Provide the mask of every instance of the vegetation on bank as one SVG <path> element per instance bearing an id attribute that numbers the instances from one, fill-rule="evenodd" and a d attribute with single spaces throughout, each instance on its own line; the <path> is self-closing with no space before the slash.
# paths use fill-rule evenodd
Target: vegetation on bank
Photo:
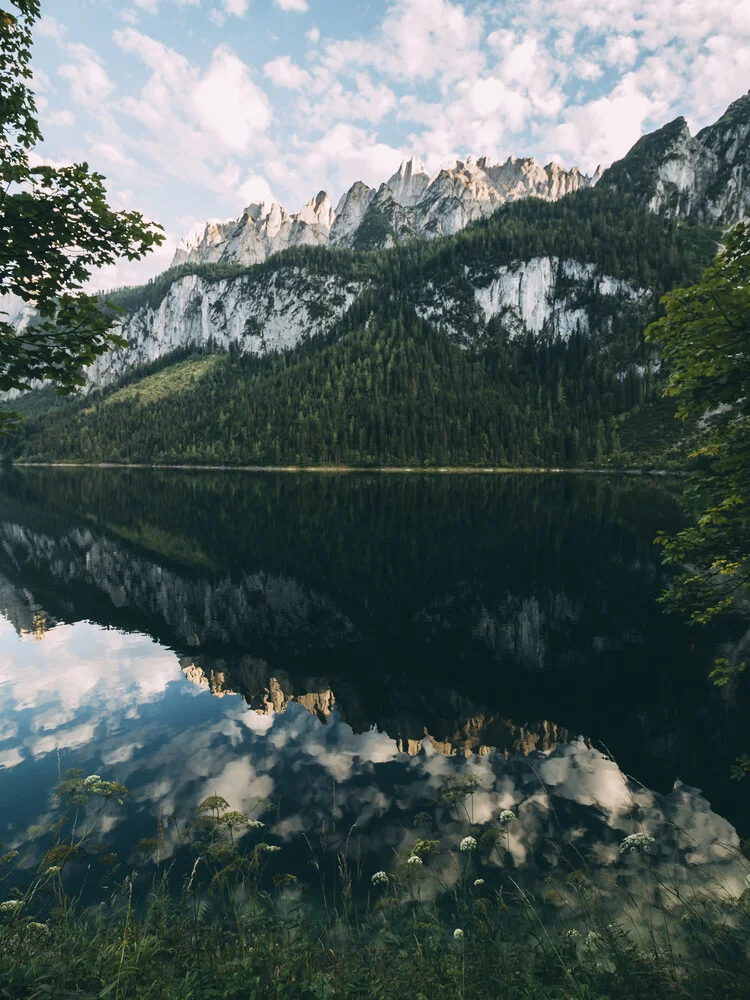
<path id="1" fill-rule="evenodd" d="M 678 402 L 678 415 L 684 420 L 698 418 L 707 429 L 693 456 L 695 465 L 684 502 L 699 518 L 673 538 L 661 537 L 667 562 L 687 567 L 664 602 L 673 609 L 689 611 L 692 624 L 704 624 L 725 613 L 745 609 L 750 585 L 750 225 L 742 222 L 729 232 L 713 266 L 705 271 L 700 281 L 690 287 L 677 289 L 665 297 L 666 314 L 647 331 L 648 338 L 659 342 L 670 371 L 665 393 Z M 734 664 L 734 670 L 744 669 L 744 664 Z"/>
<path id="2" fill-rule="evenodd" d="M 511 810 L 502 811 L 495 826 L 471 822 L 471 779 L 448 779 L 437 798 L 464 825 L 465 837 L 443 852 L 427 817 L 419 815 L 410 847 L 395 853 L 388 871 L 370 871 L 351 838 L 333 860 L 312 851 L 311 886 L 283 869 L 285 845 L 273 843 L 272 820 L 261 802 L 251 816 L 236 811 L 219 795 L 204 799 L 190 824 L 162 816 L 155 837 L 139 841 L 125 865 L 109 850 L 98 832 L 105 810 L 122 806 L 128 792 L 115 782 L 72 771 L 61 778 L 57 793 L 62 802 L 47 850 L 34 865 L 32 852 L 8 851 L 0 860 L 0 995 L 25 1000 L 44 996 L 157 1000 L 219 997 L 240 1000 L 346 998 L 493 1000 L 659 1000 L 670 997 L 739 1000 L 750 992 L 750 885 L 739 897 L 695 864 L 688 883 L 658 857 L 658 844 L 639 830 L 623 839 L 607 885 L 597 881 L 586 857 L 571 855 L 568 871 L 549 877 L 541 896 L 526 888 L 509 850 L 510 830 L 518 821 Z M 99 891 L 89 885 L 97 868 L 103 872 Z M 187 862 L 180 871 L 174 850 Z"/>
<path id="3" fill-rule="evenodd" d="M 680 282 L 693 280 L 713 255 L 718 234 L 706 228 L 679 224 L 645 213 L 627 198 L 599 197 L 593 189 L 550 204 L 531 199 L 516 203 L 448 239 L 412 242 L 372 253 L 309 247 L 294 248 L 249 269 L 226 265 L 185 265 L 138 289 L 124 289 L 109 297 L 119 308 L 157 307 L 174 279 L 192 273 L 206 280 L 258 279 L 283 265 L 362 282 L 366 288 L 341 322 L 327 335 L 303 341 L 293 349 L 260 357 L 241 354 L 240 344 L 218 354 L 212 344 L 185 348 L 131 373 L 117 385 L 50 413 L 29 404 L 23 424 L 3 447 L 4 456 L 28 460 L 228 465 L 490 465 L 506 467 L 667 464 L 683 465 L 686 451 L 670 405 L 661 401 L 664 378 L 655 364 L 656 352 L 644 344 L 642 328 L 658 314 L 658 295 Z M 651 291 L 643 299 L 599 295 L 594 285 L 575 287 L 575 305 L 588 313 L 590 330 L 577 330 L 566 340 L 553 332 L 515 337 L 507 317 L 497 316 L 486 329 L 478 324 L 473 287 L 492 280 L 500 266 L 539 255 L 594 262 L 599 270 Z M 416 311 L 429 308 L 438 289 L 454 303 L 450 329 L 420 319 Z M 564 295 L 567 279 L 560 273 L 557 290 Z M 186 361 L 196 378 L 184 378 Z"/>
<path id="4" fill-rule="evenodd" d="M 49 416 L 29 417 L 5 446 L 5 453 L 19 460 L 270 466 L 277 465 L 577 467 L 589 464 L 627 466 L 650 460 L 657 464 L 667 442 L 678 444 L 680 434 L 669 404 L 660 401 L 662 382 L 650 366 L 627 366 L 612 352 L 604 352 L 594 338 L 574 333 L 569 340 L 529 337 L 514 340 L 497 324 L 477 349 L 466 349 L 416 316 L 411 308 L 365 295 L 352 309 L 333 338 L 316 338 L 289 352 L 260 357 L 231 352 L 210 356 L 195 354 L 186 369 L 186 351 L 171 368 L 166 359 L 123 388 L 91 396 Z M 656 414 L 657 428 L 649 440 L 654 420 L 634 421 L 641 409 Z"/>

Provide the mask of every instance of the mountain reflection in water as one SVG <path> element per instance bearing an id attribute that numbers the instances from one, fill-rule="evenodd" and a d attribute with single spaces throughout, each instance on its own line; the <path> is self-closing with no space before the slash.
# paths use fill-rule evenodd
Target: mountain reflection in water
<path id="1" fill-rule="evenodd" d="M 659 528 L 675 528 L 680 516 L 671 490 L 649 480 L 562 476 L 219 475 L 115 470 L 27 470 L 0 473 L 0 779 L 0 801 L 14 804 L 0 839 L 19 841 L 50 817 L 57 762 L 107 774 L 132 788 L 133 804 L 106 833 L 124 844 L 152 834 L 157 815 L 189 814 L 206 794 L 222 794 L 239 810 L 269 798 L 276 805 L 274 832 L 289 843 L 324 832 L 331 850 L 355 823 L 362 850 L 383 863 L 414 834 L 413 816 L 434 802 L 442 779 L 471 772 L 480 782 L 471 802 L 475 823 L 488 822 L 510 807 L 519 814 L 508 844 L 515 863 L 547 872 L 570 845 L 606 863 L 623 837 L 637 829 L 653 834 L 664 851 L 726 863 L 725 845 L 738 844 L 733 826 L 747 821 L 727 779 L 731 761 L 744 747 L 743 704 L 705 681 L 718 636 L 692 636 L 654 602 L 666 579 L 651 540 Z M 460 825 L 446 813 L 439 833 L 448 840 L 460 834 Z"/>

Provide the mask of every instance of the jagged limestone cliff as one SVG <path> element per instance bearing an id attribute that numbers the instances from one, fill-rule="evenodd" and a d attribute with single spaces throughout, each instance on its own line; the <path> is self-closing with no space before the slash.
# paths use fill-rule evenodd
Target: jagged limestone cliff
<path id="1" fill-rule="evenodd" d="M 543 167 L 532 158 L 522 159 L 511 157 L 503 164 L 492 163 L 487 157 L 469 158 L 438 170 L 433 176 L 428 175 L 421 161 L 414 158 L 403 162 L 396 173 L 376 189 L 357 181 L 342 197 L 334 211 L 325 191 L 319 192 L 299 213 L 291 214 L 280 204 L 250 204 L 239 219 L 223 221 L 210 220 L 202 231 L 185 237 L 178 246 L 171 266 L 189 262 L 254 264 L 279 251 L 298 245 L 328 245 L 359 249 L 390 246 L 408 237 L 431 237 L 458 232 L 470 222 L 490 215 L 501 205 L 530 195 L 551 201 L 597 182 L 598 174 L 589 179 L 575 168 L 568 172 L 554 162 Z"/>
<path id="2" fill-rule="evenodd" d="M 684 117 L 679 117 L 655 132 L 642 137 L 625 157 L 611 166 L 602 177 L 602 185 L 633 194 L 651 211 L 682 219 L 689 219 L 705 224 L 729 226 L 750 214 L 750 92 L 733 103 L 717 122 L 692 136 Z"/>

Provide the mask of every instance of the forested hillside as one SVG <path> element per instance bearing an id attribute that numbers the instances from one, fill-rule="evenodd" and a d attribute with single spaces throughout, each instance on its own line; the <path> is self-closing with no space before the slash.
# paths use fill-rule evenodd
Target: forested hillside
<path id="1" fill-rule="evenodd" d="M 192 343 L 117 383 L 48 413 L 31 413 L 5 447 L 5 455 L 22 460 L 51 460 L 268 465 L 279 464 L 566 466 L 643 461 L 677 435 L 669 408 L 659 401 L 662 377 L 653 348 L 645 348 L 641 331 L 658 313 L 658 296 L 670 288 L 693 281 L 714 255 L 718 232 L 645 213 L 629 198 L 594 188 L 551 203 L 530 199 L 510 205 L 455 236 L 429 242 L 415 240 L 387 251 L 369 253 L 299 247 L 250 268 L 188 264 L 140 289 L 124 289 L 110 298 L 129 313 L 157 309 L 175 280 L 195 272 L 208 282 L 269 281 L 282 267 L 354 282 L 362 291 L 340 321 L 284 351 L 249 354 L 240 338 L 221 351 L 214 342 Z M 489 315 L 480 307 L 482 289 L 496 280 L 500 269 L 536 259 L 551 260 L 556 282 L 554 292 L 576 320 L 563 337 L 551 323 L 531 332 L 508 307 Z M 600 275 L 621 282 L 624 291 L 603 295 Z M 570 261 L 581 265 L 573 282 Z"/>

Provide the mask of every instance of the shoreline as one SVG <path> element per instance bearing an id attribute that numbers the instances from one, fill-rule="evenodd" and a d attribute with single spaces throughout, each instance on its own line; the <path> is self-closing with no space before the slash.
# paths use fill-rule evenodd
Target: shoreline
<path id="1" fill-rule="evenodd" d="M 411 466 L 376 466 L 370 467 L 338 465 L 321 465 L 299 466 L 290 465 L 270 466 L 254 466 L 130 463 L 86 463 L 62 462 L 16 462 L 8 464 L 7 468 L 71 468 L 94 469 L 121 469 L 263 473 L 305 473 L 328 474 L 334 473 L 422 474 L 491 474 L 495 475 L 526 474 L 628 475 L 633 476 L 684 477 L 690 473 L 677 469 L 609 468 L 553 467 L 431 466 L 427 467 Z"/>

